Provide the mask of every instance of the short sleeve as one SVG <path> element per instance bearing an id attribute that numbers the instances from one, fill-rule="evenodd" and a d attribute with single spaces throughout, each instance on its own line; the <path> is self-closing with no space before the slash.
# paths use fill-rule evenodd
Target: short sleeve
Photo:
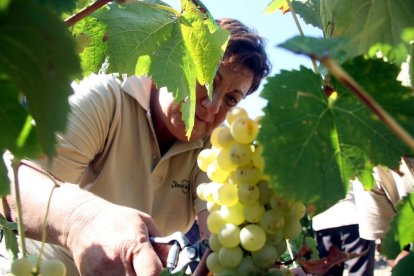
<path id="1" fill-rule="evenodd" d="M 57 154 L 50 165 L 42 164 L 48 166 L 51 173 L 63 181 L 74 183 L 78 183 L 89 164 L 103 149 L 109 131 L 115 108 L 117 94 L 119 94 L 120 88 L 120 81 L 111 75 L 93 75 L 88 78 L 80 82 L 76 87 L 74 93 L 69 100 L 71 109 L 65 131 L 57 134 Z"/>

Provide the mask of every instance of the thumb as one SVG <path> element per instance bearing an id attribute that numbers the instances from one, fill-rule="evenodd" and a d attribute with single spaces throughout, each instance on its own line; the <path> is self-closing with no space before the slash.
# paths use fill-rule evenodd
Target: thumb
<path id="1" fill-rule="evenodd" d="M 141 244 L 139 251 L 134 254 L 133 259 L 133 268 L 137 276 L 138 275 L 145 275 L 143 276 L 152 275 L 159 275 L 163 269 L 162 264 L 158 256 L 154 250 L 150 242 L 147 241 Z"/>

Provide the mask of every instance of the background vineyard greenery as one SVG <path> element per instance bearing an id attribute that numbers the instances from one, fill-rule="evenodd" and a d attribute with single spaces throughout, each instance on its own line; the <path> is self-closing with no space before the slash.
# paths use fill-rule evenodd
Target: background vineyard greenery
<path id="1" fill-rule="evenodd" d="M 150 74 L 159 86 L 168 86 L 178 101 L 189 97 L 182 114 L 190 132 L 192 127 L 194 114 L 195 80 L 210 87 L 217 65 L 227 41 L 228 33 L 217 28 L 212 19 L 187 0 L 181 0 L 182 10 L 177 11 L 157 1 L 146 1 L 120 5 L 113 3 L 102 8 L 69 28 L 64 22 L 65 18 L 87 5 L 89 1 L 17 0 L 0 0 L 0 146 L 2 152 L 9 150 L 17 157 L 38 157 L 42 152 L 51 157 L 54 153 L 54 132 L 64 130 L 68 108 L 67 96 L 72 92 L 70 85 L 72 81 L 102 70 L 124 74 Z M 268 79 L 261 95 L 268 100 L 261 123 L 259 142 L 263 145 L 266 170 L 276 191 L 283 196 L 312 204 L 318 212 L 344 197 L 350 179 L 358 175 L 368 189 L 373 183 L 371 172 L 373 167 L 379 164 L 395 168 L 403 155 L 413 155 L 412 151 L 339 81 L 335 80 L 322 65 L 316 72 L 306 68 L 289 71 L 284 70 Z M 330 57 L 342 64 L 343 68 L 413 136 L 414 103 L 412 86 L 413 72 L 412 60 L 414 33 L 414 2 L 410 0 L 351 0 L 347 1 L 333 0 L 272 0 L 265 12 L 274 12 L 291 7 L 305 22 L 323 30 L 324 38 L 295 37 L 285 43 L 281 47 L 315 58 Z M 392 258 L 407 242 L 414 242 L 412 194 L 401 203 L 401 211 L 393 221 L 384 247 L 387 255 Z M 75 38 L 82 33 L 88 34 L 92 42 L 79 55 L 76 51 Z M 4 164 L 0 163 L 0 195 L 9 194 L 9 184 Z M 323 85 L 328 85 L 338 93 L 336 100 L 328 100 Z M 404 77 L 404 86 L 397 79 L 403 61 L 409 66 Z M 28 104 L 22 104 L 24 96 Z"/>

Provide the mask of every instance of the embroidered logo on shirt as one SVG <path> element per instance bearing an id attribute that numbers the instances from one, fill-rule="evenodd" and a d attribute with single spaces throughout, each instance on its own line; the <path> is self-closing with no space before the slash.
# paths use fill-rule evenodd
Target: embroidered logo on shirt
<path id="1" fill-rule="evenodd" d="M 181 189 L 181 191 L 185 194 L 187 194 L 190 186 L 190 184 L 189 180 L 184 180 L 180 183 L 174 180 L 173 181 L 172 185 L 171 183 L 171 188 L 177 188 Z"/>

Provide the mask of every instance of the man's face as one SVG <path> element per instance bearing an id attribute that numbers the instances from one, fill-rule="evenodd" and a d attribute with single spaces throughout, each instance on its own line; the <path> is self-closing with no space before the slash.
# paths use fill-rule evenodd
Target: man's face
<path id="1" fill-rule="evenodd" d="M 253 74 L 248 68 L 234 65 L 233 63 L 221 64 L 215 77 L 213 86 L 214 88 L 212 100 L 208 97 L 206 87 L 197 84 L 196 91 L 196 112 L 194 125 L 190 139 L 192 141 L 209 135 L 213 129 L 220 125 L 225 119 L 227 113 L 230 109 L 238 104 L 246 95 L 252 84 L 253 78 Z M 181 111 L 180 111 L 182 103 L 174 103 L 172 94 L 162 89 L 159 96 L 160 107 L 162 111 L 161 115 L 163 123 L 168 130 L 175 138 L 184 142 L 188 140 L 185 134 L 185 125 L 182 119 Z"/>

